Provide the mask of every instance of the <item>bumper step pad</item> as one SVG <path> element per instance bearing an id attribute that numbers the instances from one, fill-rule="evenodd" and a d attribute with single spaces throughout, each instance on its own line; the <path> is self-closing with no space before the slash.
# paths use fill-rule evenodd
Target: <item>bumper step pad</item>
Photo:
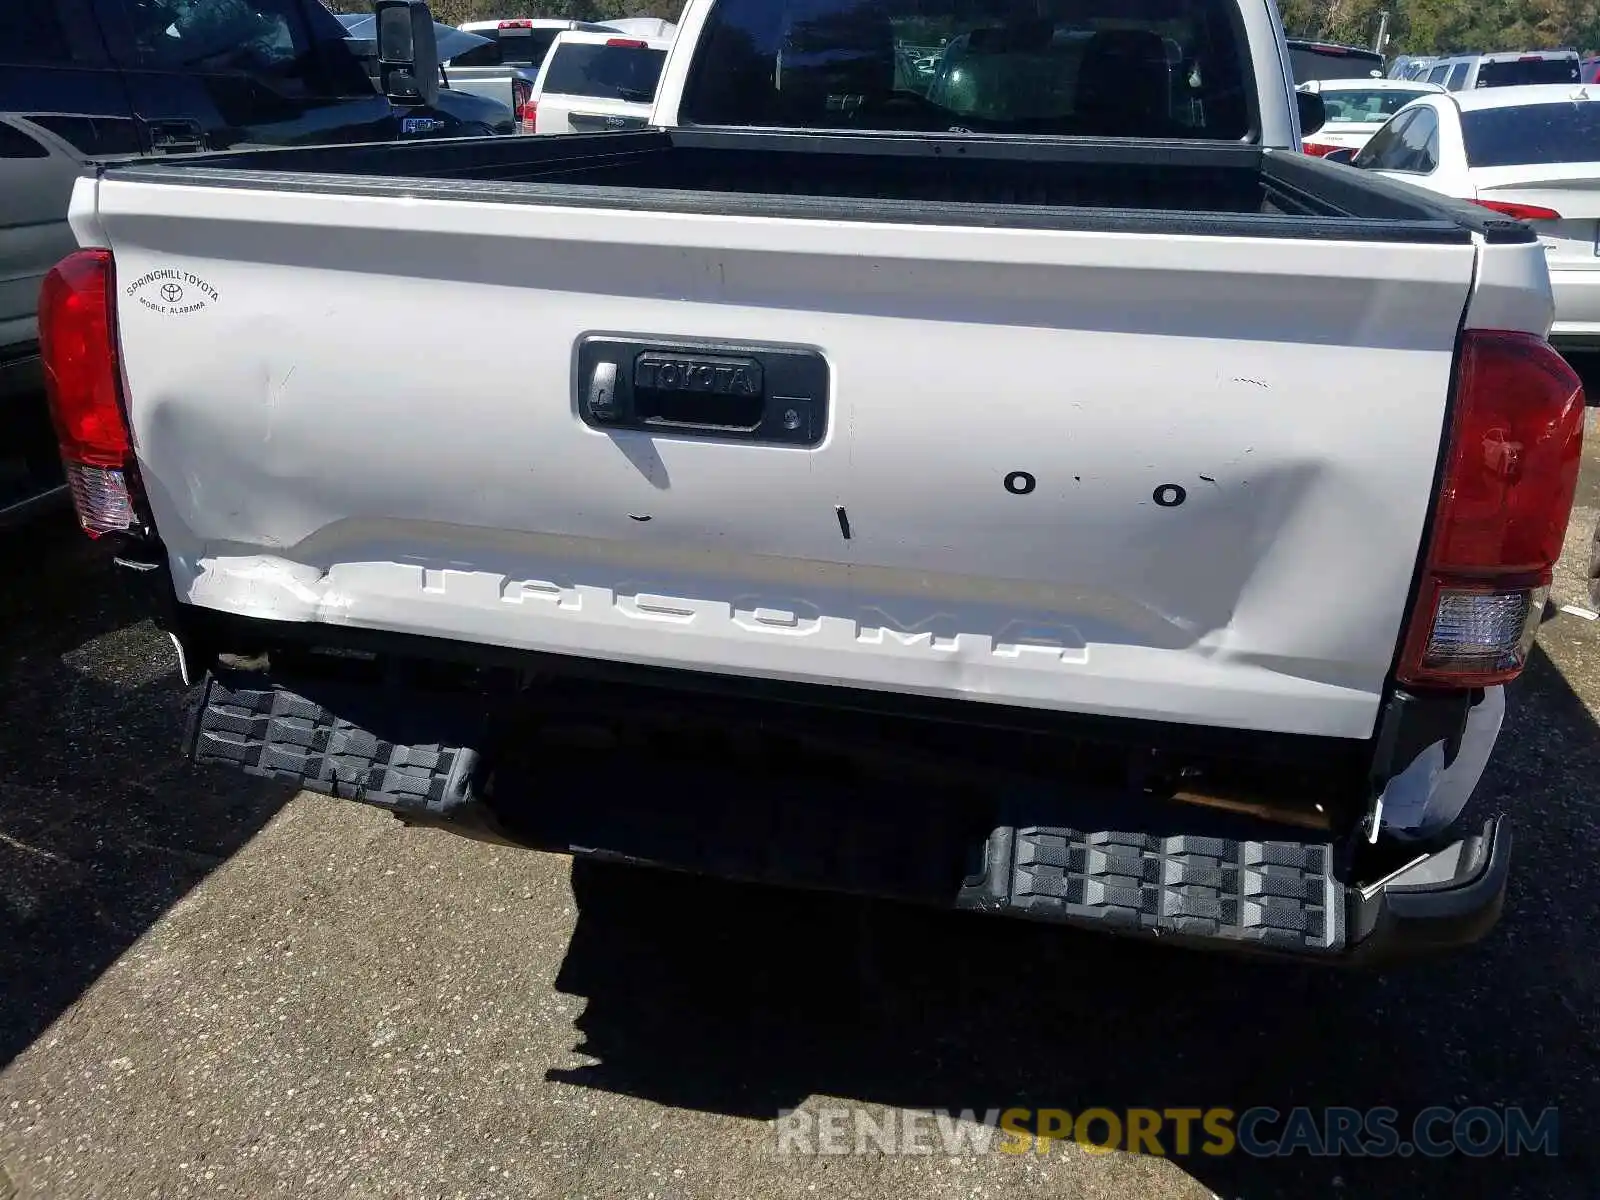
<path id="1" fill-rule="evenodd" d="M 997 828 L 989 838 L 983 871 L 963 886 L 956 905 L 983 911 L 1007 911 L 1026 917 L 1210 942 L 1222 940 L 1303 954 L 1338 953 L 1345 945 L 1345 887 L 1334 877 L 1334 845 L 1316 841 L 1260 841 L 1188 834 L 1165 836 L 1135 832 L 1091 831 L 1033 826 Z"/>
<path id="2" fill-rule="evenodd" d="M 1395 875 L 1357 891 L 1336 875 L 1344 861 L 1333 841 L 1268 836 L 1280 829 L 1197 812 L 1147 808 L 1126 795 L 1012 791 L 995 805 L 972 792 L 870 784 L 818 787 L 784 761 L 774 773 L 712 753 L 678 765 L 670 793 L 641 786 L 628 754 L 595 752 L 579 760 L 536 754 L 521 772 L 513 755 L 499 765 L 510 794 L 563 799 L 524 807 L 508 840 L 549 849 L 763 883 L 892 897 L 1193 944 L 1316 958 L 1372 961 L 1477 941 L 1495 924 L 1504 901 L 1511 837 L 1503 817 L 1490 820 L 1479 833 L 1435 851 Z M 222 764 L 308 789 L 466 827 L 483 812 L 480 749 L 491 745 L 489 701 L 480 696 L 354 682 L 294 681 L 295 691 L 258 673 L 219 670 L 207 676 L 191 730 L 190 751 L 197 762 Z M 1074 821 L 1074 827 L 1037 823 L 1045 813 Z"/>
<path id="3" fill-rule="evenodd" d="M 387 691 L 364 684 L 314 684 L 315 700 L 249 673 L 214 673 L 205 680 L 191 733 L 191 753 L 196 762 L 231 765 L 253 775 L 282 780 L 298 787 L 407 812 L 445 817 L 471 803 L 485 721 L 482 701 L 472 697 L 422 697 L 407 691 L 390 703 Z"/>

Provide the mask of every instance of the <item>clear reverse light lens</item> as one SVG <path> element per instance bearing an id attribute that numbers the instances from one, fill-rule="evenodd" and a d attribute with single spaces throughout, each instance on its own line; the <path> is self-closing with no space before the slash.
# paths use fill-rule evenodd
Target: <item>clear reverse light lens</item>
<path id="1" fill-rule="evenodd" d="M 65 463 L 67 481 L 82 528 L 93 538 L 106 533 L 128 531 L 136 528 L 138 523 L 124 470 L 76 463 Z"/>
<path id="2" fill-rule="evenodd" d="M 1429 668 L 1494 672 L 1522 666 L 1530 649 L 1549 588 L 1496 592 L 1445 589 L 1440 592 L 1432 630 L 1425 653 L 1425 663 Z"/>

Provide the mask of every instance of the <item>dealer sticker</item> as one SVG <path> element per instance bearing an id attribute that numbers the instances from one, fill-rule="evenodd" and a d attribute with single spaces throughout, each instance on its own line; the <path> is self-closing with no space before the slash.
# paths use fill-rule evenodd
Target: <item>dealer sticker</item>
<path id="1" fill-rule="evenodd" d="M 178 315 L 196 312 L 219 300 L 217 290 L 202 279 L 188 272 L 172 268 L 161 268 L 149 272 L 126 286 L 125 294 L 152 311 L 166 315 Z"/>

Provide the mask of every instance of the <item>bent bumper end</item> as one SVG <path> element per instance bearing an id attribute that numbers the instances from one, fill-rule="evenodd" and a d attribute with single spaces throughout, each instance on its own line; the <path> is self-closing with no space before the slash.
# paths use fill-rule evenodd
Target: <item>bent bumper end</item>
<path id="1" fill-rule="evenodd" d="M 1499 814 L 1486 822 L 1480 831 L 1417 860 L 1377 883 L 1349 890 L 1349 960 L 1357 965 L 1391 962 L 1466 946 L 1482 939 L 1494 928 L 1502 911 L 1509 878 L 1512 838 L 1508 819 Z"/>

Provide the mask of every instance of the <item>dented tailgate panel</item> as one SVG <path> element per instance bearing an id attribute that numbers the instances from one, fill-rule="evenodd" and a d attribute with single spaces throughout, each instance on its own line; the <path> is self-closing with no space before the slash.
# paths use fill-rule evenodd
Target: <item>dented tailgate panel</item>
<path id="1" fill-rule="evenodd" d="M 415 632 L 584 656 L 1085 712 L 1351 737 L 1370 734 L 1402 619 L 1432 489 L 1454 344 L 1473 273 L 1474 247 L 888 226 L 189 188 L 103 180 L 98 219 L 116 254 L 122 347 L 141 469 L 183 600 L 240 614 Z M 595 335 L 705 347 L 794 347 L 825 364 L 826 414 L 810 444 L 779 444 L 679 430 L 615 429 L 585 419 L 578 346 Z"/>

